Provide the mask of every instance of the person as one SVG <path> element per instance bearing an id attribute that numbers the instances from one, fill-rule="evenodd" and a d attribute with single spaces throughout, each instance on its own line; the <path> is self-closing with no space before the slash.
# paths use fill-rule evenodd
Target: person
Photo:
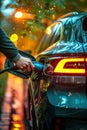
<path id="1" fill-rule="evenodd" d="M 34 66 L 31 60 L 31 59 L 24 57 L 20 55 L 18 49 L 16 47 L 7 35 L 1 27 L 0 30 L 0 51 L 8 58 L 13 62 L 15 63 L 18 68 L 25 71 L 29 71 L 34 70 L 35 67 Z"/>

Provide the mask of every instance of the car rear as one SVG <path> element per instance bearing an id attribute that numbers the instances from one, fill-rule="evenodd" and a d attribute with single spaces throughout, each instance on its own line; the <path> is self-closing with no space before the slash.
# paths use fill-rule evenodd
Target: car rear
<path id="1" fill-rule="evenodd" d="M 87 14 L 85 13 L 86 14 L 77 15 L 69 17 L 64 18 L 58 21 L 59 26 L 62 27 L 62 33 L 59 35 L 62 35 L 59 41 L 52 45 L 40 54 L 39 55 L 37 58 L 38 61 L 45 61 L 43 62 L 49 64 L 53 67 L 53 71 L 51 72 L 48 70 L 46 70 L 45 75 L 46 77 L 45 82 L 48 82 L 49 84 L 47 89 L 47 93 L 48 107 L 49 108 L 48 112 L 50 123 L 54 118 L 56 123 L 58 119 L 60 123 L 60 118 L 67 119 L 82 120 L 87 119 Z M 58 129 L 55 127 L 55 129 L 56 130 Z M 87 128 L 87 125 L 86 127 L 83 128 Z M 56 125 L 54 122 L 55 125 L 54 126 L 56 126 Z M 61 33 L 61 28 L 60 31 Z"/>

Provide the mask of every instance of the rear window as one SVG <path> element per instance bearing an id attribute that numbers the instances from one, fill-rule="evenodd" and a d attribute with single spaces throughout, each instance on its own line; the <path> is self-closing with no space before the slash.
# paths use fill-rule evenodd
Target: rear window
<path id="1" fill-rule="evenodd" d="M 87 17 L 86 16 L 83 20 L 82 25 L 83 32 L 84 30 L 87 34 Z"/>
<path id="2" fill-rule="evenodd" d="M 87 43 L 87 17 L 85 17 L 84 19 L 83 17 L 82 24 L 82 33 L 83 39 L 83 43 Z"/>
<path id="3" fill-rule="evenodd" d="M 58 23 L 53 24 L 45 30 L 44 34 L 41 40 L 37 49 L 37 53 L 39 53 L 43 51 L 51 45 L 55 43 L 60 40 L 60 36 L 61 32 L 60 34 L 61 28 L 61 23 L 57 22 Z"/>

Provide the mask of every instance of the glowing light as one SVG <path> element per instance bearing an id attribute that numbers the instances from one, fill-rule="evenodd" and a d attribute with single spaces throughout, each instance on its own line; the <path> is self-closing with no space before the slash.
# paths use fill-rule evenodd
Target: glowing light
<path id="1" fill-rule="evenodd" d="M 32 19 L 32 21 L 35 17 L 35 15 L 33 14 L 20 11 L 17 11 L 14 15 L 15 18 L 20 19 Z"/>
<path id="2" fill-rule="evenodd" d="M 12 42 L 16 42 L 18 39 L 18 35 L 14 33 L 14 35 L 13 33 L 10 37 L 10 39 Z"/>
<path id="3" fill-rule="evenodd" d="M 19 128 L 14 128 L 11 130 L 19 130 Z"/>
<path id="4" fill-rule="evenodd" d="M 78 73 L 85 74 L 85 69 L 81 69 L 79 68 L 80 69 L 74 68 L 64 68 L 64 65 L 69 62 L 79 62 L 77 63 L 82 62 L 84 62 L 84 58 L 72 58 L 74 59 L 69 58 L 67 59 L 63 59 L 59 61 L 55 69 L 54 68 L 54 72 L 61 73 Z M 86 58 L 86 60 L 87 60 L 87 59 Z"/>
<path id="5" fill-rule="evenodd" d="M 19 128 L 22 126 L 19 124 L 14 124 L 14 127 Z"/>
<path id="6" fill-rule="evenodd" d="M 22 17 L 22 13 L 23 12 L 19 11 L 15 13 L 15 18 L 21 18 Z"/>
<path id="7" fill-rule="evenodd" d="M 49 27 L 46 31 L 46 34 L 50 35 L 52 31 Z"/>

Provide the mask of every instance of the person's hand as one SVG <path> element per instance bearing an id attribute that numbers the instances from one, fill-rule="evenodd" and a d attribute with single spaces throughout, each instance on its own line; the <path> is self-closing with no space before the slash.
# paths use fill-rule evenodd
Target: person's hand
<path id="1" fill-rule="evenodd" d="M 24 71 L 28 71 L 29 72 L 35 69 L 35 68 L 32 62 L 29 58 L 24 58 L 26 57 L 21 56 L 15 63 L 18 68 Z"/>

